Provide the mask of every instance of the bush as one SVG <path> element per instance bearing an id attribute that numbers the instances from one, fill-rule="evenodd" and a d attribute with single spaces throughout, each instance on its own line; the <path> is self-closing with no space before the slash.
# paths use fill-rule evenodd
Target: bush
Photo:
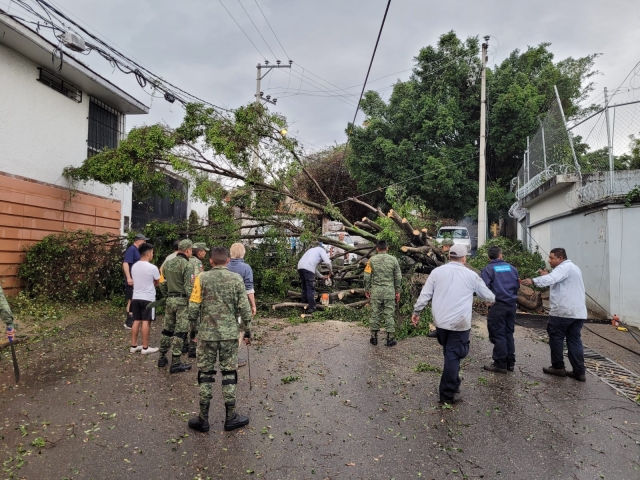
<path id="1" fill-rule="evenodd" d="M 255 289 L 262 298 L 271 296 L 282 297 L 292 288 L 292 283 L 298 279 L 297 266 L 299 256 L 293 254 L 289 243 L 283 238 L 271 237 L 267 236 L 261 244 L 246 249 L 245 262 L 253 268 Z"/>
<path id="2" fill-rule="evenodd" d="M 44 298 L 50 301 L 70 301 L 91 302 L 111 297 L 114 293 L 121 293 L 123 286 L 122 264 L 124 251 L 123 238 L 107 234 L 97 235 L 89 231 L 78 231 L 50 235 L 27 249 L 25 261 L 20 265 L 18 274 L 29 296 Z"/>
<path id="3" fill-rule="evenodd" d="M 504 260 L 514 266 L 518 271 L 520 278 L 529 278 L 538 276 L 537 270 L 546 266 L 543 258 L 537 250 L 534 252 L 528 252 L 523 247 L 522 242 L 518 241 L 514 241 L 504 237 L 498 237 L 490 240 L 478 250 L 476 256 L 468 260 L 469 264 L 478 270 L 482 270 L 489 262 L 487 254 L 489 248 L 493 246 L 498 246 L 502 249 Z"/>

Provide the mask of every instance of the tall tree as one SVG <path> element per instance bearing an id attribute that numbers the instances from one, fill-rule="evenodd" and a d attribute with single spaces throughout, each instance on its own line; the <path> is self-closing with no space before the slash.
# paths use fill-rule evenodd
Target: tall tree
<path id="1" fill-rule="evenodd" d="M 477 201 L 479 111 L 480 107 L 480 64 L 478 39 L 474 37 L 461 41 L 453 31 L 441 36 L 436 46 L 423 47 L 415 59 L 416 65 L 409 80 L 396 83 L 388 102 L 383 101 L 376 92 L 367 92 L 362 105 L 366 118 L 362 126 L 348 125 L 347 130 L 351 137 L 352 153 L 348 159 L 348 165 L 361 190 L 371 190 L 402 181 L 409 195 L 420 196 L 428 207 L 445 216 L 457 218 L 472 210 Z M 538 119 L 555 99 L 553 86 L 557 85 L 565 112 L 569 117 L 581 114 L 580 104 L 592 89 L 594 55 L 576 59 L 570 58 L 554 63 L 548 44 L 544 43 L 521 53 L 518 49 L 487 75 L 489 113 L 488 174 L 493 187 L 492 195 L 499 196 L 501 190 L 506 194 L 511 178 L 516 175 L 521 164 L 527 135 L 533 135 L 538 128 Z"/>

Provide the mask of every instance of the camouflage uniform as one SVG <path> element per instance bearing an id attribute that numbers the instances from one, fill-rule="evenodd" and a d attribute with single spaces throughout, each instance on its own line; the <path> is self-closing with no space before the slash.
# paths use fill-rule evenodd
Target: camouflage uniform
<path id="1" fill-rule="evenodd" d="M 183 347 L 182 353 L 186 353 L 189 352 L 189 358 L 196 358 L 196 344 L 195 340 L 198 330 L 199 317 L 189 321 L 189 341 Z M 189 260 L 193 267 L 195 278 L 204 271 L 204 267 L 203 263 L 196 255 L 192 255 Z M 201 249 L 208 252 L 210 248 L 207 248 L 205 243 L 193 243 L 193 249 Z"/>
<path id="2" fill-rule="evenodd" d="M 200 274 L 196 279 L 190 300 L 189 309 L 189 319 L 201 317 L 197 340 L 197 354 L 198 378 L 200 397 L 200 424 L 205 423 L 208 431 L 208 414 L 212 393 L 212 384 L 215 380 L 216 371 L 215 366 L 217 356 L 222 375 L 222 388 L 226 411 L 226 423 L 231 421 L 235 415 L 239 326 L 237 318 L 241 317 L 246 337 L 250 339 L 251 309 L 241 276 L 231 272 L 224 266 L 214 266 L 211 271 Z M 197 424 L 198 419 L 191 419 Z"/>
<path id="3" fill-rule="evenodd" d="M 365 290 L 371 293 L 371 302 L 372 310 L 370 322 L 370 327 L 372 334 L 372 339 L 375 338 L 376 342 L 371 342 L 377 345 L 377 334 L 383 322 L 387 334 L 393 334 L 395 330 L 394 314 L 396 301 L 395 300 L 395 294 L 400 292 L 401 284 L 401 271 L 397 259 L 385 252 L 379 252 L 369 260 L 364 272 Z"/>
<path id="4" fill-rule="evenodd" d="M 14 318 L 9 305 L 4 294 L 1 285 L 0 287 L 0 317 L 6 325 L 6 329 L 14 329 Z"/>
<path id="5" fill-rule="evenodd" d="M 161 362 L 171 346 L 172 353 L 172 365 L 179 365 L 183 345 L 186 341 L 189 328 L 188 305 L 188 300 L 191 294 L 195 278 L 193 266 L 190 262 L 188 257 L 181 252 L 176 257 L 168 262 L 165 266 L 160 281 L 160 289 L 163 296 L 167 297 L 165 309 L 164 322 L 160 350 L 159 366 L 167 361 Z M 180 244 L 180 250 L 184 251 L 192 247 L 192 243 L 188 240 L 182 240 Z"/>

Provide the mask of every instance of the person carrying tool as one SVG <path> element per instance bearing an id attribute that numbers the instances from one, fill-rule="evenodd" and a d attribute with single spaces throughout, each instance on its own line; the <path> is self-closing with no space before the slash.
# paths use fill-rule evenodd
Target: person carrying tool
<path id="1" fill-rule="evenodd" d="M 396 304 L 399 303 L 401 286 L 401 272 L 399 264 L 396 258 L 388 254 L 388 247 L 385 240 L 378 240 L 376 246 L 377 254 L 368 261 L 364 271 L 365 296 L 371 299 L 371 305 L 372 309 L 370 321 L 371 338 L 370 343 L 375 346 L 378 344 L 378 334 L 382 323 L 385 327 L 387 337 L 386 346 L 390 347 L 395 346 L 397 342 L 394 337 L 395 329 L 394 313 Z"/>
<path id="2" fill-rule="evenodd" d="M 494 363 L 483 366 L 485 370 L 498 373 L 504 373 L 514 370 L 515 358 L 515 349 L 514 334 L 518 292 L 520 286 L 518 273 L 515 267 L 504 261 L 501 248 L 497 246 L 493 246 L 488 249 L 488 256 L 491 262 L 481 271 L 481 277 L 487 286 L 494 294 L 496 298 L 494 305 L 490 307 L 487 317 L 487 324 L 490 342 L 494 345 L 492 358 Z"/>
<path id="3" fill-rule="evenodd" d="M 191 370 L 191 365 L 182 363 L 181 358 L 183 344 L 187 341 L 189 327 L 188 300 L 191 294 L 195 277 L 192 264 L 188 261 L 192 251 L 192 241 L 185 239 L 179 242 L 179 251 L 176 257 L 165 264 L 160 280 L 160 291 L 166 299 L 164 322 L 160 347 L 160 357 L 158 361 L 158 367 L 165 367 L 168 362 L 166 355 L 170 347 L 172 352 L 172 358 L 170 373 L 177 373 Z"/>
<path id="4" fill-rule="evenodd" d="M 450 262 L 433 270 L 429 276 L 415 304 L 412 319 L 413 325 L 417 327 L 420 320 L 420 314 L 430 301 L 432 302 L 432 311 L 438 342 L 443 347 L 444 365 L 439 388 L 439 403 L 453 404 L 461 401 L 454 395 L 459 393 L 461 381 L 459 374 L 461 360 L 467 356 L 469 351 L 473 298 L 474 293 L 479 297 L 490 303 L 495 302 L 495 296 L 475 272 L 465 267 L 467 247 L 463 245 L 453 245 L 449 252 Z"/>
<path id="5" fill-rule="evenodd" d="M 548 263 L 554 269 L 550 272 L 543 270 L 538 270 L 541 276 L 531 279 L 522 280 L 522 285 L 543 287 L 550 286 L 550 308 L 547 329 L 549 340 L 552 366 L 543 368 L 543 373 L 559 376 L 568 376 L 582 382 L 586 382 L 586 371 L 584 361 L 584 352 L 581 337 L 581 330 L 587 317 L 587 311 L 585 297 L 585 289 L 580 268 L 569 260 L 565 248 L 553 248 L 549 254 Z M 568 356 L 574 371 L 566 372 L 564 363 L 563 346 L 566 337 Z"/>
<path id="6" fill-rule="evenodd" d="M 196 355 L 197 359 L 200 409 L 199 415 L 189 420 L 188 427 L 201 432 L 209 431 L 209 410 L 212 397 L 212 385 L 216 377 L 215 365 L 218 357 L 222 376 L 222 389 L 226 412 L 224 430 L 229 431 L 245 426 L 249 423 L 249 417 L 236 413 L 236 394 L 238 349 L 239 317 L 244 325 L 244 343 L 250 346 L 251 308 L 242 279 L 236 274 L 228 270 L 229 252 L 224 247 L 216 247 L 211 250 L 210 262 L 213 268 L 209 272 L 204 272 L 196 278 L 189 305 L 189 318 L 200 318 Z"/>
<path id="7" fill-rule="evenodd" d="M 308 304 L 307 314 L 312 314 L 316 309 L 315 295 L 316 277 L 324 280 L 328 278 L 332 275 L 332 265 L 330 259 L 320 242 L 307 251 L 301 258 L 298 263 L 297 267 L 302 286 L 302 295 L 301 302 Z M 329 269 L 329 275 L 323 276 L 317 271 L 317 267 L 322 261 Z"/>
<path id="8" fill-rule="evenodd" d="M 0 317 L 6 326 L 6 334 L 8 340 L 13 341 L 15 334 L 15 330 L 14 317 L 11 310 L 7 300 L 4 294 L 2 287 L 0 285 Z"/>

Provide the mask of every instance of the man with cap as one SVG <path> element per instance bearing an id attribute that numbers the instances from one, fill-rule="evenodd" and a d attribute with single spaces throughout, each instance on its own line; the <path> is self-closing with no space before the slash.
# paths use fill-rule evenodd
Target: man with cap
<path id="1" fill-rule="evenodd" d="M 191 365 L 182 363 L 181 356 L 183 344 L 187 342 L 187 337 L 189 329 L 188 300 L 191 294 L 195 278 L 193 266 L 189 261 L 192 251 L 193 244 L 189 239 L 180 240 L 178 256 L 166 263 L 160 279 L 160 290 L 167 299 L 165 308 L 164 323 L 160 347 L 160 357 L 158 361 L 158 367 L 165 367 L 168 362 L 166 355 L 171 347 L 172 357 L 170 373 L 177 373 L 191 370 Z"/>
<path id="2" fill-rule="evenodd" d="M 401 279 L 401 272 L 399 264 L 396 258 L 388 254 L 388 247 L 385 240 L 378 240 L 376 246 L 377 254 L 368 261 L 364 271 L 365 296 L 371 299 L 371 310 L 370 326 L 371 334 L 370 343 L 375 346 L 378 344 L 378 333 L 382 323 L 385 327 L 387 338 L 386 346 L 391 347 L 397 344 L 394 338 L 395 328 L 394 314 L 395 306 L 400 301 Z"/>
<path id="3" fill-rule="evenodd" d="M 515 267 L 504 261 L 501 248 L 497 246 L 493 246 L 488 249 L 488 256 L 491 262 L 481 271 L 481 278 L 496 297 L 495 304 L 488 309 L 487 324 L 490 342 L 494 345 L 493 352 L 493 363 L 484 366 L 484 370 L 501 373 L 514 370 L 515 358 L 515 344 L 514 339 L 515 317 L 517 305 L 518 291 L 520 287 L 518 272 Z"/>
<path id="4" fill-rule="evenodd" d="M 147 241 L 150 240 L 142 234 L 136 234 L 134 238 L 133 244 L 129 246 L 125 253 L 124 259 L 122 265 L 123 270 L 125 277 L 125 298 L 127 303 L 126 306 L 126 320 L 124 326 L 127 329 L 131 329 L 133 323 L 133 319 L 130 312 L 130 307 L 133 294 L 133 280 L 131 273 L 132 268 L 135 263 L 140 260 L 140 255 L 138 248 Z"/>
<path id="5" fill-rule="evenodd" d="M 451 238 L 444 238 L 441 245 L 441 251 L 444 258 L 445 263 L 449 261 L 449 254 L 451 247 L 455 244 Z M 436 327 L 434 326 L 432 322 L 429 326 L 429 331 L 427 335 L 428 338 L 437 338 Z M 438 260 L 437 256 L 432 252 L 430 252 L 430 256 L 433 260 L 437 262 Z"/>
<path id="6" fill-rule="evenodd" d="M 474 293 L 484 300 L 491 303 L 495 302 L 495 296 L 475 272 L 465 267 L 467 248 L 463 245 L 452 245 L 449 254 L 450 262 L 433 270 L 429 276 L 414 307 L 412 318 L 413 325 L 417 326 L 420 320 L 420 314 L 430 301 L 432 302 L 432 313 L 438 341 L 443 348 L 444 365 L 439 388 L 439 399 L 441 403 L 453 404 L 460 400 L 454 396 L 459 392 L 461 380 L 459 376 L 460 361 L 467 356 L 469 349 L 473 299 Z"/>
<path id="7" fill-rule="evenodd" d="M 190 419 L 188 423 L 189 428 L 202 432 L 209 431 L 209 410 L 212 397 L 212 386 L 216 378 L 216 360 L 218 360 L 222 376 L 222 390 L 226 412 L 224 427 L 225 431 L 230 431 L 249 424 L 249 418 L 236 412 L 236 386 L 238 379 L 237 373 L 239 318 L 244 325 L 244 343 L 250 346 L 251 310 L 244 283 L 239 275 L 228 270 L 229 252 L 223 247 L 216 247 L 211 250 L 210 261 L 212 269 L 201 274 L 196 278 L 189 305 L 189 318 L 200 318 L 197 347 L 197 357 L 200 411 L 198 416 Z"/>
<path id="8" fill-rule="evenodd" d="M 332 266 L 331 261 L 324 248 L 322 243 L 318 242 L 317 244 L 305 252 L 299 261 L 297 267 L 302 286 L 302 295 L 301 302 L 309 304 L 306 313 L 311 314 L 316 310 L 315 294 L 316 276 L 322 279 L 326 279 L 332 275 Z M 322 261 L 329 269 L 329 274 L 323 277 L 317 270 L 318 266 Z"/>
<path id="9" fill-rule="evenodd" d="M 204 242 L 193 243 L 192 254 L 189 260 L 193 267 L 194 271 L 194 278 L 204 271 L 203 261 L 207 254 L 210 250 Z M 188 353 L 188 358 L 196 358 L 196 344 L 195 340 L 197 333 L 197 325 L 199 318 L 194 321 L 189 321 L 189 341 L 184 343 L 182 353 Z"/>

